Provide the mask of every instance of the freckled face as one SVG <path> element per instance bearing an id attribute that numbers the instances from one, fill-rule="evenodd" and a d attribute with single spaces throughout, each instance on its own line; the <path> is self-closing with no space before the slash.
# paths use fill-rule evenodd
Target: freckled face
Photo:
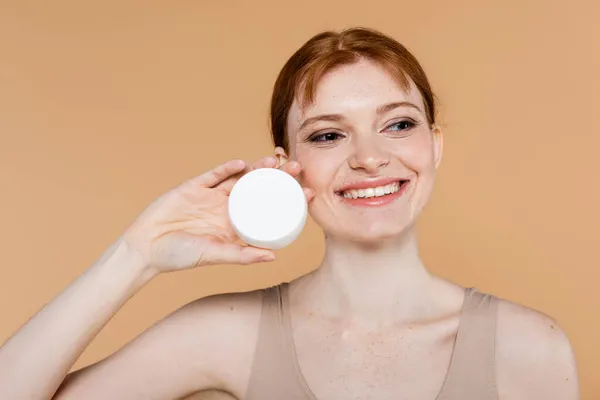
<path id="1" fill-rule="evenodd" d="M 358 241 L 374 241 L 403 234 L 413 226 L 418 215 L 428 200 L 433 186 L 435 173 L 441 152 L 441 132 L 432 129 L 427 121 L 422 96 L 411 81 L 411 91 L 405 92 L 385 70 L 373 62 L 363 61 L 335 69 L 324 76 L 318 85 L 314 103 L 302 109 L 296 100 L 288 113 L 289 157 L 302 163 L 303 171 L 300 177 L 302 184 L 315 190 L 316 196 L 310 204 L 310 215 L 328 235 Z"/>

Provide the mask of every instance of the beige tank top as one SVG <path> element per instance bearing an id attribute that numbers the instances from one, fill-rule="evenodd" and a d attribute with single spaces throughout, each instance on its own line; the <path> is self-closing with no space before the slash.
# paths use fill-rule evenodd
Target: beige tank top
<path id="1" fill-rule="evenodd" d="M 481 293 L 469 288 L 466 292 L 450 366 L 440 393 L 435 400 L 498 400 L 495 371 L 495 340 L 497 299 L 493 296 Z M 263 304 L 258 341 L 248 388 L 245 400 L 317 400 L 303 379 L 296 357 L 288 311 L 288 284 L 284 283 L 264 290 Z"/>

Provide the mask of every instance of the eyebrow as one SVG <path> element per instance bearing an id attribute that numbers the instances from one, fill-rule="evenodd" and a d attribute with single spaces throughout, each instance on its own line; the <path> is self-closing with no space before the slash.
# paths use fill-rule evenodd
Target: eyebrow
<path id="1" fill-rule="evenodd" d="M 400 101 L 402 102 L 397 102 L 386 104 L 382 106 L 378 107 L 377 112 L 378 115 L 380 115 L 388 112 L 392 110 L 397 108 L 404 107 L 412 108 L 420 112 L 422 112 L 421 108 L 419 107 L 413 103 L 406 101 Z"/>
<path id="2" fill-rule="evenodd" d="M 338 122 L 344 119 L 344 116 L 340 114 L 325 114 L 312 117 L 304 120 L 298 130 L 299 131 L 312 124 L 321 121 Z M 376 111 L 377 115 L 381 115 L 386 113 L 397 108 L 403 107 L 407 107 L 412 108 L 420 112 L 422 112 L 421 108 L 414 104 L 405 100 L 400 102 L 395 102 L 386 104 L 378 107 Z"/>

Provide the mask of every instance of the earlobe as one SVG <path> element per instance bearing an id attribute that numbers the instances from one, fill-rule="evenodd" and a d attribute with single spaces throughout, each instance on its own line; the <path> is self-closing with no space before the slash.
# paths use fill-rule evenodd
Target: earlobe
<path id="1" fill-rule="evenodd" d="M 283 148 L 281 147 L 276 147 L 274 152 L 275 156 L 277 159 L 277 168 L 281 167 L 283 165 L 289 161 L 287 154 Z"/>

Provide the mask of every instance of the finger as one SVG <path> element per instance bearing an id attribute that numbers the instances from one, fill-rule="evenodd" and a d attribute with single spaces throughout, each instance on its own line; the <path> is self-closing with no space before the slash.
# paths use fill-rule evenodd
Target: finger
<path id="1" fill-rule="evenodd" d="M 315 194 L 314 190 L 313 190 L 309 188 L 303 188 L 304 193 L 306 197 L 306 201 L 309 202 L 314 198 Z"/>
<path id="2" fill-rule="evenodd" d="M 211 264 L 239 264 L 246 265 L 256 263 L 275 261 L 275 254 L 273 251 L 250 246 L 246 246 L 233 243 L 223 243 L 216 246 L 214 246 L 216 254 L 207 254 L 206 260 L 212 260 Z"/>
<path id="3" fill-rule="evenodd" d="M 276 158 L 272 156 L 264 157 L 258 160 L 250 166 L 248 166 L 242 171 L 238 173 L 219 184 L 217 188 L 223 192 L 228 195 L 239 178 L 252 170 L 262 168 L 273 168 L 276 166 L 277 162 Z"/>
<path id="4" fill-rule="evenodd" d="M 272 168 L 276 167 L 277 163 L 277 159 L 276 158 L 272 156 L 267 156 L 269 157 L 264 157 L 258 160 L 254 163 L 252 165 L 252 169 L 267 168 Z"/>
<path id="5" fill-rule="evenodd" d="M 280 169 L 285 172 L 289 174 L 295 178 L 299 175 L 302 169 L 302 167 L 300 163 L 296 161 L 289 161 L 281 166 Z"/>
<path id="6" fill-rule="evenodd" d="M 251 166 L 247 164 L 245 168 L 241 171 L 231 176 L 222 182 L 215 186 L 216 189 L 220 190 L 227 195 L 229 195 L 235 184 L 241 177 L 252 170 Z"/>
<path id="7" fill-rule="evenodd" d="M 276 257 L 274 252 L 270 250 L 257 248 L 250 246 L 240 246 L 240 264 L 245 265 L 254 263 L 269 262 L 274 261 Z"/>
<path id="8" fill-rule="evenodd" d="M 239 173 L 244 170 L 247 166 L 246 162 L 242 160 L 231 160 L 197 177 L 192 179 L 192 184 L 207 187 L 213 187 L 224 181 L 234 175 Z"/>

